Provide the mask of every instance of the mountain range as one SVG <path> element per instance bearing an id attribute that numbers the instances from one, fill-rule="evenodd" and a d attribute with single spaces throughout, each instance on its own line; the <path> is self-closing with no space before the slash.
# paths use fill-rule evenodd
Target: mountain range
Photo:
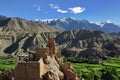
<path id="1" fill-rule="evenodd" d="M 63 48 L 62 52 L 64 56 L 71 56 L 82 57 L 80 56 L 85 57 L 91 55 L 95 57 L 98 57 L 104 59 L 108 57 L 112 57 L 120 55 L 119 52 L 120 54 L 120 37 L 113 36 L 106 33 L 100 31 L 84 30 L 74 30 L 70 31 L 65 31 L 60 34 L 57 35 L 55 39 L 56 39 L 56 43 Z"/>
<path id="2" fill-rule="evenodd" d="M 47 32 L 51 32 L 54 31 L 52 32 L 57 31 L 55 28 L 49 26 L 44 24 L 45 25 L 41 24 L 37 24 L 33 22 L 20 18 L 17 17 L 13 18 L 8 18 L 4 16 L 0 16 L 0 30 L 4 32 L 19 32 L 23 33 L 22 32 L 27 33 L 31 32 L 29 33 L 34 33 L 38 32 L 36 33 Z"/>
<path id="3" fill-rule="evenodd" d="M 39 20 L 39 19 L 34 21 L 37 23 L 41 23 L 46 24 L 52 26 L 58 30 L 66 31 L 67 30 L 74 30 L 78 29 L 85 30 L 97 30 L 107 32 L 107 33 L 120 32 L 120 26 L 110 22 L 106 22 L 94 23 L 84 19 L 82 20 L 77 19 L 70 17 L 67 18 L 57 19 Z"/>
<path id="4" fill-rule="evenodd" d="M 48 38 L 55 38 L 55 40 L 57 45 L 56 46 L 61 48 L 62 50 L 62 54 L 65 56 L 85 57 L 89 55 L 103 59 L 110 57 L 119 56 L 120 54 L 120 37 L 118 36 L 114 36 L 99 30 L 101 29 L 100 25 L 94 24 L 96 23 L 91 23 L 85 20 L 78 20 L 79 24 L 80 23 L 80 21 L 83 26 L 88 24 L 91 25 L 91 27 L 86 26 L 85 28 L 88 28 L 88 30 L 83 29 L 79 30 L 74 29 L 74 30 L 70 30 L 69 29 L 64 31 L 56 30 L 54 25 L 53 27 L 46 24 L 44 23 L 46 22 L 45 20 L 43 24 L 43 21 L 29 21 L 24 19 L 18 18 L 14 18 L 0 17 L 0 53 L 1 51 L 0 55 L 11 54 L 16 55 L 31 50 L 33 51 L 38 47 L 44 48 L 47 44 Z M 76 23 L 77 19 L 67 18 L 68 20 L 67 21 L 72 25 L 75 25 L 74 23 Z M 50 23 L 49 24 L 53 22 L 53 20 L 46 23 Z M 107 24 L 111 24 L 115 25 L 112 23 L 105 23 Z M 87 23 L 84 25 L 82 23 Z M 66 26 L 65 28 L 70 28 Z M 72 27 L 71 25 L 71 29 L 72 29 Z M 65 24 L 67 23 L 66 21 Z M 92 25 L 97 25 L 95 26 Z M 54 21 L 56 21 L 55 19 Z M 74 21 L 76 22 L 73 22 Z M 95 30 L 96 29 L 98 30 Z"/>
<path id="5" fill-rule="evenodd" d="M 115 57 L 120 55 L 120 37 L 113 36 L 103 32 L 99 31 L 81 30 L 70 30 L 72 31 L 57 32 L 53 32 L 35 33 L 19 33 L 12 35 L 14 34 L 8 35 L 0 35 L 0 46 L 1 54 L 0 55 L 4 55 L 2 53 L 7 54 L 11 54 L 15 55 L 19 54 L 24 53 L 27 51 L 34 51 L 37 47 L 44 48 L 45 48 L 47 44 L 48 38 L 53 37 L 51 38 L 55 38 L 56 44 L 56 46 L 62 49 L 62 54 L 67 57 L 71 56 L 78 57 L 82 57 L 93 56 L 94 58 L 98 58 L 105 59 L 111 57 Z"/>

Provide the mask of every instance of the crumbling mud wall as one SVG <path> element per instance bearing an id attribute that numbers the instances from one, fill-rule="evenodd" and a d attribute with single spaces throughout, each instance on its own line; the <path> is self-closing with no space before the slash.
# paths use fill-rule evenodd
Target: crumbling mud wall
<path id="1" fill-rule="evenodd" d="M 24 62 L 19 61 L 15 69 L 15 80 L 82 80 L 80 79 L 79 79 L 77 75 L 71 67 L 70 64 L 71 63 L 65 62 L 64 63 L 61 55 L 61 51 L 60 49 L 56 49 L 55 45 L 55 41 L 54 39 L 50 39 L 49 38 L 48 43 L 46 48 L 37 48 L 35 53 L 30 52 L 28 57 L 29 58 L 25 60 L 27 61 L 22 61 Z M 33 55 L 32 56 L 32 57 L 29 56 Z M 32 58 L 34 59 L 31 59 Z"/>
<path id="2" fill-rule="evenodd" d="M 15 71 L 15 80 L 41 80 L 40 75 L 40 71 L 41 67 L 40 69 L 40 63 L 39 62 L 35 62 L 29 61 L 31 62 L 22 62 L 18 63 L 16 68 Z"/>
<path id="3" fill-rule="evenodd" d="M 48 41 L 47 48 L 48 46 L 50 51 L 51 57 L 54 53 L 55 55 L 55 39 L 50 38 Z"/>
<path id="4" fill-rule="evenodd" d="M 42 58 L 46 57 L 50 55 L 49 52 L 49 48 L 47 47 L 45 48 L 37 48 L 35 54 L 35 58 Z"/>

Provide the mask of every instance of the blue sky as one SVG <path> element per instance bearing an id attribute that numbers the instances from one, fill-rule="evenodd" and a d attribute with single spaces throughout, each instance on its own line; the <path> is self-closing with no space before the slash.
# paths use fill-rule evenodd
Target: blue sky
<path id="1" fill-rule="evenodd" d="M 56 19 L 66 17 L 73 17 L 79 19 L 86 19 L 92 22 L 105 21 L 109 21 L 113 22 L 117 24 L 120 24 L 120 0 L 0 0 L 0 15 L 3 15 L 11 17 L 19 17 L 24 18 L 29 20 L 38 19 Z"/>

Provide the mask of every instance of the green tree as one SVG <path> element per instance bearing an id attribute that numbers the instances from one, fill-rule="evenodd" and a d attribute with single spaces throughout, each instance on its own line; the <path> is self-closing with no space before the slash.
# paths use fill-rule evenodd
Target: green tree
<path id="1" fill-rule="evenodd" d="M 99 71 L 93 71 L 92 69 L 92 71 L 94 75 L 94 80 L 101 80 L 101 75 Z"/>
<path id="2" fill-rule="evenodd" d="M 116 68 L 112 67 L 107 67 L 102 70 L 102 74 L 101 79 L 104 80 L 120 80 L 120 76 Z"/>
<path id="3" fill-rule="evenodd" d="M 84 78 L 86 80 L 94 80 L 94 74 L 91 72 L 87 73 L 83 72 L 85 73 L 82 73 L 82 78 Z"/>

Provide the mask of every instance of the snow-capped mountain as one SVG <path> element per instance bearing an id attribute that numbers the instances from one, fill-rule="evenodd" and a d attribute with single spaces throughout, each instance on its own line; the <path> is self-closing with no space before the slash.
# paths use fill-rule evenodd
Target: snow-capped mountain
<path id="1" fill-rule="evenodd" d="M 62 31 L 69 30 L 79 29 L 92 30 L 98 30 L 103 31 L 109 33 L 116 32 L 120 32 L 120 28 L 119 25 L 113 24 L 115 23 L 107 22 L 108 21 L 104 22 L 103 21 L 98 23 L 99 22 L 94 23 L 90 22 L 89 21 L 84 19 L 82 20 L 77 19 L 70 17 L 66 18 L 57 19 L 39 20 L 35 22 L 39 23 L 40 22 L 54 27 L 59 30 L 64 30 Z"/>

